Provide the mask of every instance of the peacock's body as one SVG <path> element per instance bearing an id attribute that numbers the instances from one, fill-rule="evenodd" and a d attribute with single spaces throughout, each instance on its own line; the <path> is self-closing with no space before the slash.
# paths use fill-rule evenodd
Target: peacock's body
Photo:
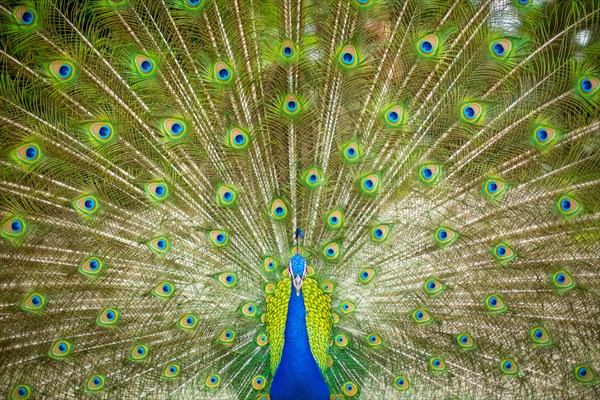
<path id="1" fill-rule="evenodd" d="M 386 399 L 599 398 L 600 363 L 600 5 L 596 0 L 334 0 L 312 1 L 288 0 L 5 0 L 0 3 L 0 392 L 11 399 L 97 398 L 116 399 Z"/>

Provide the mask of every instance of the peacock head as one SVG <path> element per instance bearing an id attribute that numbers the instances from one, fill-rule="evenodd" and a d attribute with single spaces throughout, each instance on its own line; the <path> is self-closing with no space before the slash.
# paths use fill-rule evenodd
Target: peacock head
<path id="1" fill-rule="evenodd" d="M 300 228 L 296 228 L 295 235 L 297 251 L 295 255 L 290 259 L 288 266 L 288 272 L 296 291 L 296 295 L 299 296 L 303 281 L 305 279 L 307 270 L 306 261 L 302 255 L 300 255 L 298 247 L 300 242 L 304 236 L 304 232 Z"/>
<path id="2" fill-rule="evenodd" d="M 306 264 L 306 260 L 301 255 L 297 254 L 290 259 L 288 266 L 288 271 L 291 279 L 296 291 L 296 295 L 299 296 L 302 285 L 305 278 L 307 269 Z"/>

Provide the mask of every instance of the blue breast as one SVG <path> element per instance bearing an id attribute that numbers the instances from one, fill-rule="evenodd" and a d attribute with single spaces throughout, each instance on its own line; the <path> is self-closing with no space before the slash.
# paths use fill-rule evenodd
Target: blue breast
<path id="1" fill-rule="evenodd" d="M 272 400 L 328 400 L 330 396 L 330 391 L 322 376 L 321 372 L 310 350 L 306 322 L 306 312 L 302 290 L 298 297 L 292 287 L 288 309 L 284 338 L 284 346 L 281 361 L 276 370 L 271 387 L 270 394 Z"/>

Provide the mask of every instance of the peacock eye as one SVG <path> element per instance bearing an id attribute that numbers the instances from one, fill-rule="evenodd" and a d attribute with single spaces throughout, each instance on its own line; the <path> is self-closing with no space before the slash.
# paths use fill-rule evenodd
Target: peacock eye
<path id="1" fill-rule="evenodd" d="M 71 68 L 69 65 L 65 64 L 64 64 L 59 67 L 59 73 L 60 77 L 64 78 L 68 78 L 71 73 Z"/>
<path id="2" fill-rule="evenodd" d="M 348 71 L 356 67 L 358 63 L 359 54 L 356 47 L 352 45 L 345 45 L 338 53 L 338 62 L 342 69 Z"/>
<path id="3" fill-rule="evenodd" d="M 433 46 L 431 43 L 431 42 L 424 40 L 423 42 L 422 40 L 420 47 L 425 53 L 429 53 L 433 50 Z"/>
<path id="4" fill-rule="evenodd" d="M 419 41 L 417 43 L 417 49 L 419 54 L 427 58 L 434 56 L 437 52 L 440 42 L 439 38 L 435 35 L 429 35 L 424 37 Z"/>
<path id="5" fill-rule="evenodd" d="M 29 160 L 33 160 L 37 157 L 38 151 L 36 147 L 34 146 L 30 146 L 28 147 L 27 148 L 25 152 L 26 156 L 26 158 Z"/>
<path id="6" fill-rule="evenodd" d="M 392 128 L 396 128 L 400 126 L 402 122 L 404 114 L 403 108 L 399 105 L 395 105 L 385 110 L 385 122 L 388 127 Z"/>
<path id="7" fill-rule="evenodd" d="M 191 7 L 198 7 L 202 2 L 202 0 L 186 0 L 187 4 Z"/>

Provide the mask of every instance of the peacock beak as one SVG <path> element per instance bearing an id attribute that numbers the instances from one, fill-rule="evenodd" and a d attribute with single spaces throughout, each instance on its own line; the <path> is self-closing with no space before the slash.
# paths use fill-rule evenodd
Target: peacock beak
<path id="1" fill-rule="evenodd" d="M 296 295 L 299 296 L 303 281 L 303 278 L 298 276 L 295 276 L 293 279 L 293 283 L 296 291 Z"/>
<path id="2" fill-rule="evenodd" d="M 306 269 L 302 275 L 302 276 L 298 275 L 294 275 L 294 273 L 291 267 L 289 265 L 288 270 L 289 274 L 295 289 L 297 297 L 298 295 L 299 297 L 301 289 L 306 273 Z"/>

